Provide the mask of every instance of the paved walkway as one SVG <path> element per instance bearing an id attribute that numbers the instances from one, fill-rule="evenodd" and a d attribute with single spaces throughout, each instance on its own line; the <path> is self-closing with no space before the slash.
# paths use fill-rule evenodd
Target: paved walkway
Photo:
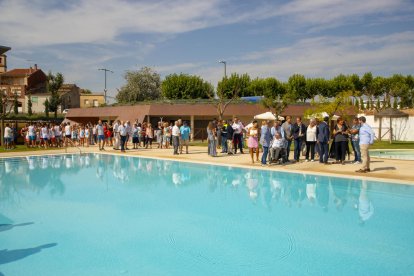
<path id="1" fill-rule="evenodd" d="M 275 165 L 263 167 L 258 163 L 252 164 L 249 154 L 242 154 L 233 155 L 221 154 L 217 157 L 212 157 L 208 156 L 206 147 L 191 146 L 189 154 L 173 155 L 173 149 L 148 149 L 128 150 L 126 154 L 134 156 L 140 156 L 154 158 L 173 159 L 179 161 L 204 163 L 231 166 L 243 167 L 270 170 L 278 170 L 285 171 L 328 175 L 345 176 L 352 178 L 362 178 L 366 177 L 372 180 L 376 180 L 388 182 L 395 182 L 414 185 L 414 161 L 404 160 L 395 160 L 372 158 L 371 168 L 372 172 L 364 174 L 355 173 L 355 170 L 359 169 L 361 165 L 355 165 L 348 162 L 344 165 L 335 164 L 329 165 L 324 165 L 317 162 L 302 162 L 294 164 L 283 165 Z M 77 153 L 80 151 L 76 148 L 70 148 L 67 150 L 57 150 L 26 152 L 11 152 L 1 153 L 0 157 L 29 155 L 30 154 L 37 155 L 66 153 Z M 100 152 L 96 146 L 86 148 L 81 148 L 81 152 Z M 103 153 L 124 154 L 118 151 L 108 148 Z"/>

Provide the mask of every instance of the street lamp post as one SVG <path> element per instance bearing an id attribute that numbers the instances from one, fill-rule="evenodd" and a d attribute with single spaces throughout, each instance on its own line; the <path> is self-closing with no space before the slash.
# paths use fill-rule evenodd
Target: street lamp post
<path id="1" fill-rule="evenodd" d="M 222 60 L 220 60 L 219 63 L 222 63 L 224 66 L 224 77 L 227 78 L 226 69 L 227 62 Z"/>
<path id="2" fill-rule="evenodd" d="M 104 93 L 105 105 L 107 102 L 107 72 L 109 72 L 114 73 L 114 72 L 106 68 L 102 68 L 97 70 L 105 71 L 104 72 Z"/>

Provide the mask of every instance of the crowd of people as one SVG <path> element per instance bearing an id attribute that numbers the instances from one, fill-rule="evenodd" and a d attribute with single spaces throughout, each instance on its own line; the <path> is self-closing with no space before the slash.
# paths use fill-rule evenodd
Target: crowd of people
<path id="1" fill-rule="evenodd" d="M 353 163 L 362 165 L 358 172 L 370 172 L 369 146 L 374 142 L 374 132 L 366 122 L 366 117 L 354 118 L 350 127 L 342 117 L 338 118 L 333 128 L 330 127 L 330 118 L 326 117 L 321 121 L 315 118 L 310 119 L 308 126 L 303 122 L 301 117 L 296 117 L 293 123 L 291 116 L 287 116 L 285 121 L 263 121 L 260 126 L 256 120 L 245 126 L 236 116 L 231 120 L 212 120 L 207 127 L 208 154 L 214 157 L 218 156 L 218 150 L 225 154 L 243 154 L 247 145 L 252 163 L 259 162 L 263 166 L 275 163 L 283 164 L 300 162 L 302 154 L 305 162 L 313 162 L 318 161 L 324 164 L 332 164 L 327 160 L 333 157 L 335 164 L 345 164 L 346 156 L 350 157 L 350 143 L 355 156 Z M 129 149 L 152 148 L 155 141 L 158 148 L 168 149 L 172 146 L 174 155 L 188 153 L 191 130 L 187 122 L 180 119 L 173 122 L 159 122 L 153 127 L 151 123 L 147 122 L 142 123 L 116 120 L 112 123 L 99 121 L 95 123 L 80 124 L 62 123 L 30 123 L 23 127 L 18 135 L 15 125 L 6 124 L 4 132 L 5 149 L 12 149 L 19 134 L 24 138 L 27 147 L 65 147 L 69 146 L 86 147 L 97 145 L 101 151 L 108 147 L 124 152 Z M 293 154 L 290 153 L 293 143 Z"/>
<path id="2" fill-rule="evenodd" d="M 305 157 L 304 162 L 313 162 L 318 161 L 323 164 L 331 164 L 328 159 L 333 158 L 335 164 L 345 165 L 346 156 L 350 157 L 350 143 L 354 154 L 354 164 L 362 164 L 362 168 L 356 171 L 363 173 L 370 172 L 369 146 L 373 144 L 375 135 L 372 129 L 366 122 L 366 117 L 354 118 L 350 127 L 342 117 L 338 117 L 332 131 L 330 125 L 330 117 L 325 117 L 321 122 L 316 118 L 311 118 L 308 125 L 303 122 L 301 117 L 297 117 L 293 123 L 291 116 L 287 116 L 284 122 L 277 120 L 273 123 L 269 121 L 263 121 L 261 125 L 255 120 L 246 126 L 236 117 L 232 120 L 210 121 L 207 128 L 208 144 L 208 154 L 214 157 L 218 156 L 217 149 L 221 149 L 221 153 L 236 154 L 238 150 L 242 155 L 246 141 L 252 163 L 259 162 L 264 166 L 274 163 L 286 164 L 300 162 L 301 154 Z M 263 156 L 259 160 L 260 144 Z M 291 149 L 293 143 L 293 159 L 291 159 Z"/>
<path id="3" fill-rule="evenodd" d="M 23 138 L 27 147 L 41 147 L 41 148 L 74 146 L 79 147 L 88 147 L 92 145 L 97 145 L 101 151 L 108 147 L 125 152 L 132 145 L 132 149 L 145 148 L 152 148 L 154 140 L 159 148 L 164 148 L 168 149 L 172 146 L 174 150 L 174 154 L 182 154 L 184 149 L 187 154 L 188 150 L 191 130 L 187 122 L 182 122 L 182 120 L 178 120 L 173 123 L 159 121 L 155 129 L 150 123 L 146 122 L 142 123 L 136 122 L 132 124 L 130 121 L 123 121 L 117 120 L 112 123 L 104 122 L 100 120 L 95 124 L 91 123 L 83 124 L 72 124 L 68 122 L 60 124 L 56 123 L 28 123 L 20 130 L 20 134 Z M 18 136 L 17 130 L 6 123 L 4 134 L 5 149 L 12 149 L 13 142 Z"/>

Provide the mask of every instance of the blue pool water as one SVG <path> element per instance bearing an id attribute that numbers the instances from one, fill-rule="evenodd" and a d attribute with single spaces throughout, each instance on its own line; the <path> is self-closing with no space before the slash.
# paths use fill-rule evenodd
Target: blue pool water
<path id="1" fill-rule="evenodd" d="M 314 275 L 414 275 L 414 186 L 266 171 L 97 154 L 0 159 L 0 275 Z"/>
<path id="2" fill-rule="evenodd" d="M 380 158 L 393 159 L 410 160 L 414 160 L 414 150 L 372 150 L 374 151 L 370 151 L 370 156 Z"/>

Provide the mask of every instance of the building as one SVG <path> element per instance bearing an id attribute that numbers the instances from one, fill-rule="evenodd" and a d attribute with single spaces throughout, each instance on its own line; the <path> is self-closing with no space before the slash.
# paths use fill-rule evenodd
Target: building
<path id="1" fill-rule="evenodd" d="M 0 74 L 6 72 L 7 70 L 7 56 L 4 54 L 11 49 L 10 47 L 2 46 L 0 44 Z"/>
<path id="2" fill-rule="evenodd" d="M 80 96 L 80 108 L 97 107 L 98 107 L 102 106 L 105 102 L 105 98 L 103 93 L 99 93 L 87 94 L 81 93 Z"/>
<path id="3" fill-rule="evenodd" d="M 61 111 L 66 110 L 72 108 L 79 108 L 80 106 L 80 101 L 81 89 L 75 84 L 63 84 L 59 90 L 58 91 L 59 96 L 60 94 L 61 100 Z"/>
<path id="4" fill-rule="evenodd" d="M 108 121 L 121 120 L 135 122 L 149 122 L 155 127 L 159 121 L 164 121 L 171 122 L 178 119 L 189 121 L 192 132 L 192 136 L 196 139 L 206 139 L 206 129 L 208 122 L 217 117 L 217 109 L 213 104 L 209 103 L 179 104 L 171 103 L 153 103 L 151 104 L 139 104 L 131 106 L 120 106 L 102 107 L 90 109 L 74 108 L 70 109 L 66 115 L 66 119 L 79 123 L 86 123 L 90 122 L 95 123 L 99 120 Z M 236 116 L 243 122 L 247 124 L 252 120 L 255 115 L 269 111 L 259 104 L 245 103 L 239 103 L 235 104 L 230 104 L 227 108 L 224 114 L 224 119 L 230 119 Z M 282 115 L 303 116 L 306 109 L 310 108 L 310 104 L 306 103 L 304 104 L 298 104 L 290 105 L 283 111 Z"/>
<path id="5" fill-rule="evenodd" d="M 19 104 L 19 112 L 27 112 L 26 106 L 26 99 L 28 95 L 33 95 L 37 93 L 45 93 L 47 84 L 47 77 L 43 71 L 37 67 L 36 63 L 33 69 L 32 67 L 25 69 L 15 69 L 0 74 L 0 92 L 2 92 L 4 96 L 7 96 L 10 104 L 13 102 L 15 95 L 17 95 Z"/>

